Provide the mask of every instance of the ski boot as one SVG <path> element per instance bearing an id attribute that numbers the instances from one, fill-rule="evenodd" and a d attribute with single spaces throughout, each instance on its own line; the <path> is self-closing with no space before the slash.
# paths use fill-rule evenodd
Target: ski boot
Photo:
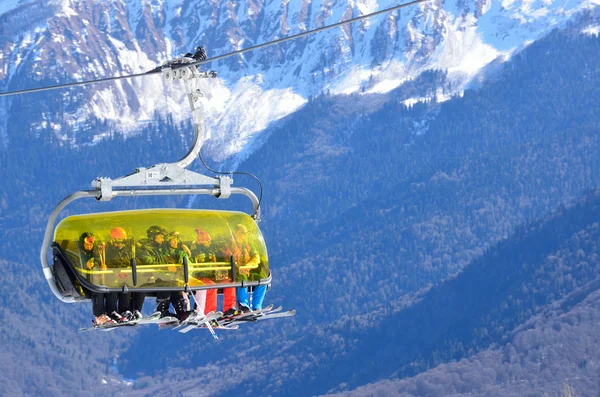
<path id="1" fill-rule="evenodd" d="M 171 302 L 176 312 L 176 316 L 180 322 L 186 321 L 189 316 L 193 312 L 188 310 L 188 303 L 182 294 L 172 298 Z"/>
<path id="2" fill-rule="evenodd" d="M 94 325 L 103 325 L 114 324 L 115 322 L 113 319 L 106 314 L 102 314 L 99 316 L 95 317 L 94 321 L 93 319 L 92 321 Z"/>
<path id="3" fill-rule="evenodd" d="M 224 312 L 222 317 L 232 317 L 237 315 L 240 313 L 234 308 L 230 308 Z"/>
<path id="4" fill-rule="evenodd" d="M 175 316 L 169 311 L 170 302 L 168 298 L 163 300 L 159 300 L 157 306 L 155 310 L 155 312 L 160 312 L 160 317 L 162 318 L 171 316 Z"/>
<path id="5" fill-rule="evenodd" d="M 122 323 L 126 321 L 126 320 L 122 315 L 115 311 L 113 311 L 110 315 L 111 319 L 113 320 L 117 323 Z"/>

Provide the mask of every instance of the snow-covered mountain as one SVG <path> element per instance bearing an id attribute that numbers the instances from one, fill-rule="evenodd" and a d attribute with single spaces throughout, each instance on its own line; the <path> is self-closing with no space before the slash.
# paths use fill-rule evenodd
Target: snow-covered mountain
<path id="1" fill-rule="evenodd" d="M 219 72 L 219 80 L 200 83 L 207 95 L 205 103 L 212 156 L 221 159 L 244 149 L 250 139 L 268 125 L 301 107 L 309 96 L 328 91 L 334 94 L 387 92 L 433 68 L 448 71 L 449 85 L 438 91 L 438 101 L 465 89 L 487 64 L 507 58 L 515 51 L 570 20 L 583 10 L 597 6 L 600 0 L 432 0 L 405 9 L 213 63 L 209 67 Z M 102 2 L 66 0 L 10 0 L 0 4 L 0 89 L 4 91 L 149 71 L 164 61 L 191 50 L 200 44 L 205 45 L 210 56 L 215 56 L 394 6 L 396 0 L 283 0 L 177 0 L 115 0 Z M 152 76 L 61 90 L 51 95 L 52 100 L 36 109 L 29 119 L 32 131 L 50 131 L 68 145 L 100 138 L 111 131 L 135 132 L 141 124 L 154 120 L 157 112 L 183 121 L 190 116 L 179 85 L 166 86 L 159 76 Z M 22 104 L 9 97 L 0 104 L 5 110 Z M 90 132 L 90 120 L 100 121 L 104 127 L 95 126 Z M 586 33 L 595 34 L 598 24 L 586 28 Z M 6 121 L 0 128 L 0 135 L 7 137 Z M 426 98 L 415 95 L 406 104 Z"/>

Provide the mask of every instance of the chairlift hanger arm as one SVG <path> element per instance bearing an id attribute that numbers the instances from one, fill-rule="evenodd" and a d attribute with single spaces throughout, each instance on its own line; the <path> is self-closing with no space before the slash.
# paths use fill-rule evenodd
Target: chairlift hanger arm
<path id="1" fill-rule="evenodd" d="M 131 174 L 113 180 L 105 177 L 96 178 L 91 185 L 98 191 L 97 198 L 103 201 L 108 201 L 117 195 L 113 188 L 119 189 L 123 191 L 141 187 L 162 190 L 166 188 L 182 187 L 193 188 L 200 186 L 213 186 L 219 190 L 218 198 L 228 198 L 231 193 L 232 178 L 227 176 L 210 177 L 185 169 L 199 155 L 204 139 L 204 116 L 202 104 L 197 101 L 204 96 L 200 90 L 194 87 L 194 80 L 201 78 L 216 78 L 216 72 L 199 72 L 195 66 L 191 66 L 175 71 L 168 67 L 163 69 L 163 75 L 166 81 L 182 80 L 185 86 L 193 116 L 194 132 L 194 138 L 193 145 L 182 159 L 176 162 L 159 164 L 147 168 L 141 167 Z M 182 58 L 182 62 L 188 64 L 194 59 L 188 58 Z"/>

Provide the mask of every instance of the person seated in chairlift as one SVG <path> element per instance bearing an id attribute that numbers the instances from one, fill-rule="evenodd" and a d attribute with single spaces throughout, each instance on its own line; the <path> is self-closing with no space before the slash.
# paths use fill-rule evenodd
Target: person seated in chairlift
<path id="1" fill-rule="evenodd" d="M 190 305 L 188 296 L 182 291 L 172 291 L 170 292 L 162 292 L 157 295 L 157 304 L 156 311 L 161 313 L 161 317 L 172 316 L 169 310 L 169 305 L 172 304 L 175 310 L 177 318 L 182 321 L 189 317 L 190 311 Z M 166 248 L 165 263 L 174 265 L 167 268 L 172 272 L 177 272 L 180 267 L 176 266 L 182 264 L 185 257 L 189 258 L 191 254 L 189 248 L 185 245 L 181 243 L 180 236 L 177 231 L 171 231 L 166 237 Z"/>
<path id="2" fill-rule="evenodd" d="M 199 263 L 216 262 L 216 252 L 212 244 L 210 234 L 199 228 L 195 228 L 196 238 L 190 245 L 191 259 L 193 263 Z M 197 290 L 194 295 L 196 306 L 195 311 L 200 314 L 207 314 L 211 312 L 216 312 L 217 308 L 217 289 L 210 289 L 208 290 Z M 206 285 L 215 284 L 210 275 L 214 275 L 215 271 L 201 271 L 195 272 L 192 276 L 201 281 Z"/>
<path id="3" fill-rule="evenodd" d="M 105 251 L 106 255 L 106 266 L 110 269 L 115 269 L 130 268 L 133 255 L 133 242 L 127 238 L 127 233 L 125 229 L 121 227 L 113 227 L 109 233 L 108 244 Z M 131 294 L 120 292 L 109 292 L 106 301 L 106 307 L 107 311 L 112 318 L 119 322 L 131 320 L 141 317 L 141 305 L 135 309 L 135 315 L 131 310 Z"/>
<path id="4" fill-rule="evenodd" d="M 89 232 L 83 232 L 79 239 L 78 244 L 81 262 L 85 269 L 90 270 L 108 270 L 104 261 L 103 245 L 98 242 L 93 234 Z M 109 317 L 106 309 L 105 298 L 105 294 L 91 292 L 92 308 L 92 312 L 94 317 L 93 322 L 96 325 L 101 325 L 114 322 L 113 318 Z"/>
<path id="5" fill-rule="evenodd" d="M 137 250 L 136 257 L 143 265 L 158 264 L 162 264 L 166 263 L 165 256 L 166 258 L 167 252 L 165 242 L 165 238 L 168 234 L 168 231 L 164 228 L 158 225 L 154 225 L 149 227 L 146 231 L 147 238 L 140 240 L 137 245 L 138 249 Z"/>
<path id="6" fill-rule="evenodd" d="M 222 262 L 229 262 L 232 255 L 232 241 L 226 238 L 221 237 L 210 241 L 215 250 L 217 261 Z M 238 314 L 237 306 L 236 291 L 236 287 L 231 287 L 227 288 L 223 288 L 223 315 L 226 317 Z M 221 283 L 234 282 L 229 276 L 229 272 L 225 270 L 223 271 L 217 271 L 215 275 L 215 281 Z"/>
<path id="7" fill-rule="evenodd" d="M 183 258 L 186 257 L 189 259 L 191 255 L 189 248 L 184 244 L 181 241 L 179 232 L 175 231 L 171 231 L 166 237 L 166 263 L 173 264 L 183 264 Z M 177 266 L 170 266 L 169 269 L 170 271 L 175 272 L 179 269 Z"/>
<path id="8" fill-rule="evenodd" d="M 249 239 L 249 233 L 247 227 L 241 224 L 237 224 L 234 236 L 234 244 L 232 248 L 232 252 L 239 269 L 239 278 L 246 281 L 249 280 L 251 269 L 260 267 L 260 256 L 254 244 Z M 254 287 L 251 297 L 252 301 L 250 304 L 250 296 L 248 292 L 248 287 L 238 287 L 236 291 L 237 300 L 240 311 L 245 312 L 252 310 L 261 310 L 267 287 L 266 284 Z"/>

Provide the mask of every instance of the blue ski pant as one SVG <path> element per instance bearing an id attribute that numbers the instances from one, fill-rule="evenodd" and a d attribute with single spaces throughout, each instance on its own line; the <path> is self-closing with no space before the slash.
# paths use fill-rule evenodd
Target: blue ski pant
<path id="1" fill-rule="evenodd" d="M 236 292 L 238 304 L 251 308 L 253 310 L 262 309 L 263 302 L 267 289 L 267 285 L 260 285 L 255 287 L 252 293 L 252 305 L 250 305 L 248 287 L 238 287 Z"/>

